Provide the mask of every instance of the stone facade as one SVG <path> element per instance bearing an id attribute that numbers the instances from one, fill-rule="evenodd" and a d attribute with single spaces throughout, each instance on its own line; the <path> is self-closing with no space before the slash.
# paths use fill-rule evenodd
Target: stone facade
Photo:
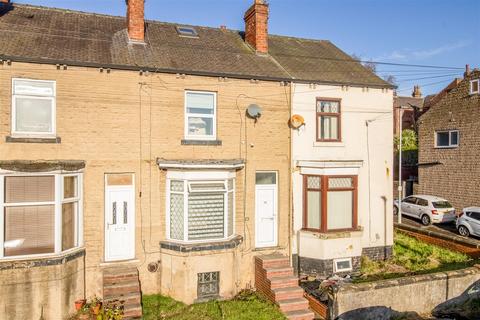
<path id="1" fill-rule="evenodd" d="M 340 275 L 340 276 L 359 271 L 361 266 L 361 257 L 357 256 L 358 257 L 352 257 L 352 271 L 346 272 L 334 272 L 334 259 L 328 259 L 324 260 L 305 257 L 298 257 L 298 265 L 297 269 L 300 275 L 312 275 L 324 277 L 328 277 L 334 274 Z"/>
<path id="2" fill-rule="evenodd" d="M 362 249 L 362 256 L 365 256 L 375 261 L 382 261 L 388 259 L 392 256 L 393 252 L 393 247 L 391 246 L 381 246 L 377 247 L 366 247 Z"/>
<path id="3" fill-rule="evenodd" d="M 478 191 L 480 184 L 480 138 L 478 131 L 480 124 L 480 94 L 470 94 L 470 80 L 480 78 L 480 70 L 474 70 L 447 93 L 420 118 L 419 135 L 419 184 L 418 193 L 423 194 L 430 194 L 448 199 L 458 211 L 467 206 L 480 205 L 480 195 Z M 435 134 L 436 130 L 459 130 L 459 146 L 452 148 L 435 148 Z"/>
<path id="4" fill-rule="evenodd" d="M 278 247 L 260 251 L 266 254 L 275 251 L 285 254 L 290 254 L 289 224 L 291 220 L 289 155 L 290 131 L 288 124 L 290 113 L 288 99 L 290 89 L 275 82 L 228 79 L 222 82 L 216 77 L 188 76 L 180 77 L 168 74 L 141 75 L 134 71 L 113 70 L 108 74 L 95 68 L 75 67 L 59 70 L 53 65 L 12 62 L 0 66 L 0 153 L 3 160 L 81 160 L 85 162 L 83 191 L 85 260 L 87 292 L 75 293 L 75 299 L 102 295 L 102 270 L 112 265 L 105 262 L 104 215 L 105 173 L 134 173 L 136 197 L 135 259 L 127 263 L 138 267 L 143 293 L 165 293 L 188 303 L 195 299 L 197 273 L 221 270 L 221 296 L 227 298 L 254 283 L 253 258 L 258 253 L 255 248 L 255 172 L 263 170 L 278 172 Z M 197 160 L 214 159 L 243 159 L 247 166 L 236 171 L 235 216 L 235 234 L 244 238 L 238 246 L 198 252 L 180 252 L 161 247 L 160 242 L 166 240 L 166 170 L 160 170 L 156 162 L 156 158 Z M 51 143 L 36 140 L 11 142 L 8 138 L 11 134 L 12 77 L 56 81 L 56 112 L 57 138 Z M 182 143 L 184 136 L 184 96 L 186 90 L 217 91 L 217 138 L 222 141 L 221 145 L 194 145 Z M 255 122 L 245 116 L 245 110 L 252 102 L 262 107 L 262 118 Z M 147 267 L 152 262 L 160 266 L 156 272 L 148 272 Z M 35 295 L 42 295 L 41 291 L 35 291 Z M 6 300 L 0 295 L 0 301 Z"/>

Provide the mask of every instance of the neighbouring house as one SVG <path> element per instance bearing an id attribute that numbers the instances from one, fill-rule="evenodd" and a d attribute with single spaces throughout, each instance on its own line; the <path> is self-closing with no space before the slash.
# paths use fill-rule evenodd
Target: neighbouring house
<path id="1" fill-rule="evenodd" d="M 419 126 L 419 193 L 435 195 L 448 199 L 458 211 L 467 206 L 480 205 L 480 196 L 478 190 L 480 183 L 480 165 L 478 159 L 480 155 L 479 147 L 480 139 L 477 130 L 480 124 L 480 69 L 471 69 L 467 66 L 463 80 L 456 80 L 440 93 L 441 97 L 431 106 L 429 110 L 420 117 Z"/>
<path id="2" fill-rule="evenodd" d="M 293 77 L 310 79 L 309 83 L 293 81 L 292 90 L 292 119 L 303 119 L 304 123 L 292 131 L 293 213 L 294 217 L 293 262 L 299 273 L 305 275 L 329 276 L 335 273 L 346 273 L 359 270 L 361 257 L 365 255 L 376 260 L 391 256 L 393 238 L 392 215 L 392 158 L 393 150 L 392 119 L 393 87 L 359 64 L 352 62 L 350 58 L 328 41 L 284 39 L 296 43 L 296 52 L 313 58 L 304 62 L 305 69 L 295 69 L 295 63 L 279 53 L 277 59 Z"/>
<path id="3" fill-rule="evenodd" d="M 421 92 L 420 86 L 415 85 L 412 92 L 411 96 L 402 96 L 394 95 L 393 104 L 393 120 L 394 136 L 398 139 L 400 131 L 400 118 L 402 130 L 413 130 L 416 134 L 418 130 L 418 119 L 424 111 L 424 99 Z M 418 179 L 418 169 L 417 165 L 418 161 L 418 150 L 407 150 L 402 152 L 402 183 L 404 188 L 403 193 L 405 197 L 413 193 L 413 185 Z M 398 198 L 398 184 L 399 170 L 398 163 L 399 157 L 398 150 L 395 149 L 393 155 L 394 170 L 393 175 L 394 186 L 393 190 L 394 198 Z"/>
<path id="4" fill-rule="evenodd" d="M 187 303 L 216 298 L 230 298 L 244 288 L 273 289 L 273 282 L 280 287 L 271 295 L 284 311 L 296 310 L 290 319 L 311 319 L 291 272 L 289 258 L 315 266 L 308 271 L 322 274 L 357 269 L 361 253 L 380 258 L 388 255 L 391 244 L 391 121 L 392 87 L 362 67 L 329 42 L 268 35 L 268 5 L 258 0 L 244 13 L 245 31 L 241 31 L 144 20 L 144 0 L 128 0 L 126 18 L 59 9 L 0 2 L 0 235 L 0 310 L 10 319 L 56 319 L 72 313 L 75 299 L 98 296 L 108 299 L 121 298 L 126 304 L 127 317 L 141 316 L 141 293 L 164 293 Z M 289 128 L 292 112 L 305 116 L 306 125 L 297 130 Z M 304 192 L 302 179 L 318 181 L 321 186 Z M 282 305 L 279 296 L 296 302 Z M 257 264 L 269 271 L 255 273 Z M 309 204 L 300 200 L 313 193 Z M 303 221 L 303 212 L 313 219 Z"/>

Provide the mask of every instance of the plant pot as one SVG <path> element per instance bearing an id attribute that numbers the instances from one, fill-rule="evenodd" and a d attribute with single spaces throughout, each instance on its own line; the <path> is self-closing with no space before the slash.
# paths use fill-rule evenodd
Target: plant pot
<path id="1" fill-rule="evenodd" d="M 78 311 L 86 304 L 86 300 L 84 299 L 80 299 L 75 301 L 75 307 L 76 311 Z"/>
<path id="2" fill-rule="evenodd" d="M 103 304 L 100 303 L 96 304 L 97 305 L 91 307 L 92 312 L 94 315 L 98 315 L 100 311 L 102 305 Z"/>

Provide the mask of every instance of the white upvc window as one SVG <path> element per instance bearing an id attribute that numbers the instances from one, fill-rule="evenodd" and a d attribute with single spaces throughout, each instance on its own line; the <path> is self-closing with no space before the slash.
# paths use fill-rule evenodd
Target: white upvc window
<path id="1" fill-rule="evenodd" d="M 480 79 L 475 79 L 470 81 L 470 94 L 480 94 Z"/>
<path id="2" fill-rule="evenodd" d="M 82 181 L 83 175 L 79 173 L 64 174 L 60 173 L 30 173 L 26 174 L 12 173 L 0 174 L 0 258 L 15 259 L 57 254 L 83 245 L 82 202 Z"/>
<path id="3" fill-rule="evenodd" d="M 17 136 L 42 136 L 51 137 L 56 134 L 56 81 L 33 80 L 29 79 L 14 78 L 12 81 L 12 122 L 11 127 L 12 135 Z"/>
<path id="4" fill-rule="evenodd" d="M 353 270 L 352 263 L 352 258 L 343 258 L 339 259 L 335 259 L 333 263 L 334 263 L 334 272 L 346 272 L 351 271 Z"/>
<path id="5" fill-rule="evenodd" d="M 234 173 L 214 174 L 210 176 L 208 173 L 192 173 L 169 173 L 167 177 L 167 238 L 171 240 L 186 242 L 197 242 L 220 241 L 230 238 L 234 234 L 235 190 L 235 180 Z"/>
<path id="6" fill-rule="evenodd" d="M 216 105 L 217 95 L 215 92 L 195 91 L 185 91 L 185 139 L 190 140 L 216 140 Z"/>
<path id="7" fill-rule="evenodd" d="M 442 131 L 436 131 L 435 134 L 435 147 L 438 148 L 454 148 L 459 146 L 459 131 L 457 130 L 444 130 Z"/>

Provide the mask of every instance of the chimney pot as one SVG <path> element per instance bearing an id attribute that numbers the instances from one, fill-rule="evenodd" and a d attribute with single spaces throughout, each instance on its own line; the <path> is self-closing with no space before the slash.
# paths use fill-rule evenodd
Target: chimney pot
<path id="1" fill-rule="evenodd" d="M 469 76 L 471 71 L 470 69 L 470 65 L 468 64 L 466 64 L 464 75 L 464 77 L 468 77 Z"/>
<path id="2" fill-rule="evenodd" d="M 0 0 L 0 5 L 1 3 L 8 4 L 10 3 L 10 0 Z"/>
<path id="3" fill-rule="evenodd" d="M 144 42 L 145 38 L 145 30 L 144 7 L 144 0 L 126 0 L 127 4 L 127 23 L 128 35 L 130 40 L 140 42 Z"/>
<path id="4" fill-rule="evenodd" d="M 417 98 L 421 98 L 422 96 L 422 92 L 421 94 L 420 86 L 415 84 L 414 89 L 412 93 L 412 97 Z"/>
<path id="5" fill-rule="evenodd" d="M 253 47 L 257 52 L 265 54 L 268 53 L 268 21 L 269 11 L 268 4 L 266 4 L 264 0 L 255 0 L 253 5 L 247 10 L 244 16 L 245 26 L 245 41 Z"/>

